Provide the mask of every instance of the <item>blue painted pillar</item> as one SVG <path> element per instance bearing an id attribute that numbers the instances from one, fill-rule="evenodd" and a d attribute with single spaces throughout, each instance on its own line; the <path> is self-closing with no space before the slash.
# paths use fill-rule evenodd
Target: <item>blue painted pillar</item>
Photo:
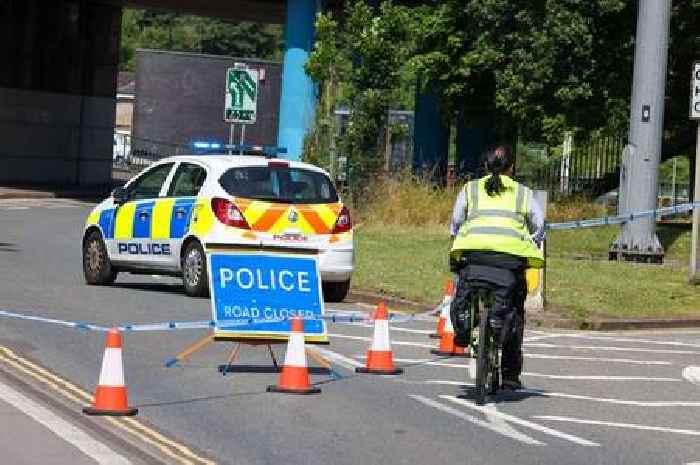
<path id="1" fill-rule="evenodd" d="M 278 141 L 279 146 L 286 147 L 288 151 L 286 157 L 293 160 L 300 160 L 302 153 L 304 136 L 309 128 L 313 123 L 316 103 L 316 96 L 315 87 L 310 77 L 305 73 L 304 66 L 313 47 L 316 0 L 287 0 L 287 13 L 285 31 L 285 51 L 283 65 Z"/>

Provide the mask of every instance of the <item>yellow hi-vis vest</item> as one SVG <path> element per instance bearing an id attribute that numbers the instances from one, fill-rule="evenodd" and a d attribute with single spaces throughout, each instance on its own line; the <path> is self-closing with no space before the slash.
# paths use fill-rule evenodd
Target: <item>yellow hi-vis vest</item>
<path id="1" fill-rule="evenodd" d="M 465 187 L 467 210 L 467 215 L 453 243 L 451 254 L 457 256 L 466 251 L 490 251 L 510 254 L 527 259 L 527 267 L 542 268 L 544 264 L 543 252 L 539 249 L 532 239 L 527 226 L 526 217 L 532 201 L 532 191 L 508 177 L 502 175 L 501 180 L 505 188 L 501 193 L 492 197 L 486 193 L 486 181 L 490 176 L 469 182 Z"/>

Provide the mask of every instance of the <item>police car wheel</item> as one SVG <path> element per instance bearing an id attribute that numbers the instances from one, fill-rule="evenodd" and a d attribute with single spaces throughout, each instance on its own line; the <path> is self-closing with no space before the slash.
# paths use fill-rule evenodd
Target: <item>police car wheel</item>
<path id="1" fill-rule="evenodd" d="M 350 280 L 339 282 L 323 282 L 322 286 L 324 299 L 327 302 L 342 302 L 348 294 L 350 286 Z"/>
<path id="2" fill-rule="evenodd" d="M 93 285 L 101 285 L 112 284 L 115 280 L 118 272 L 114 270 L 109 259 L 105 245 L 99 232 L 93 231 L 88 236 L 84 242 L 83 247 L 83 264 L 84 276 L 87 283 Z"/>
<path id="3" fill-rule="evenodd" d="M 206 265 L 206 260 L 204 252 L 201 246 L 198 242 L 193 241 L 187 245 L 182 258 L 182 263 L 183 283 L 186 294 L 193 297 L 203 297 L 207 296 L 209 291 L 208 286 L 208 279 Z"/>

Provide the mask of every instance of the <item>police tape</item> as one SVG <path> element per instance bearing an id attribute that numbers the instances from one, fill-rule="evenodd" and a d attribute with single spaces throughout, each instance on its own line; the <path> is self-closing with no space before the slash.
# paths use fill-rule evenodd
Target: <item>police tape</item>
<path id="1" fill-rule="evenodd" d="M 655 219 L 691 211 L 695 208 L 700 208 L 700 202 L 695 202 L 681 204 L 670 207 L 665 207 L 657 209 L 634 212 L 622 215 L 615 216 L 573 221 L 558 223 L 547 223 L 544 227 L 548 230 L 557 230 L 576 229 L 609 225 L 619 224 L 651 217 Z"/>
<path id="2" fill-rule="evenodd" d="M 265 319 L 241 318 L 234 320 L 227 320 L 225 324 L 218 324 L 213 320 L 172 321 L 138 324 L 122 324 L 113 326 L 123 332 L 148 332 L 193 329 L 215 329 L 225 331 L 239 329 L 245 325 L 279 323 L 292 319 L 290 318 Z M 62 320 L 1 310 L 0 317 L 5 317 L 54 324 L 85 331 L 107 332 L 112 328 L 91 323 L 79 321 Z M 370 315 L 343 314 L 339 315 L 333 314 L 329 315 L 316 316 L 312 318 L 303 318 L 307 321 L 316 321 L 320 320 L 332 323 L 365 323 L 375 321 Z M 418 319 L 416 315 L 408 315 L 389 313 L 389 320 L 400 323 Z"/>

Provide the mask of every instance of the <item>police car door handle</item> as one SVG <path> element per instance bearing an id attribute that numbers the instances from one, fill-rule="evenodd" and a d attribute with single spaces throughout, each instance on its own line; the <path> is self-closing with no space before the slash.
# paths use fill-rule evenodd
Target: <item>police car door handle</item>
<path id="1" fill-rule="evenodd" d="M 139 217 L 141 220 L 145 220 L 148 216 L 148 212 L 146 211 L 140 211 L 139 213 Z"/>
<path id="2" fill-rule="evenodd" d="M 179 215 L 184 215 L 186 213 L 185 209 L 181 208 L 178 209 L 174 212 Z"/>

